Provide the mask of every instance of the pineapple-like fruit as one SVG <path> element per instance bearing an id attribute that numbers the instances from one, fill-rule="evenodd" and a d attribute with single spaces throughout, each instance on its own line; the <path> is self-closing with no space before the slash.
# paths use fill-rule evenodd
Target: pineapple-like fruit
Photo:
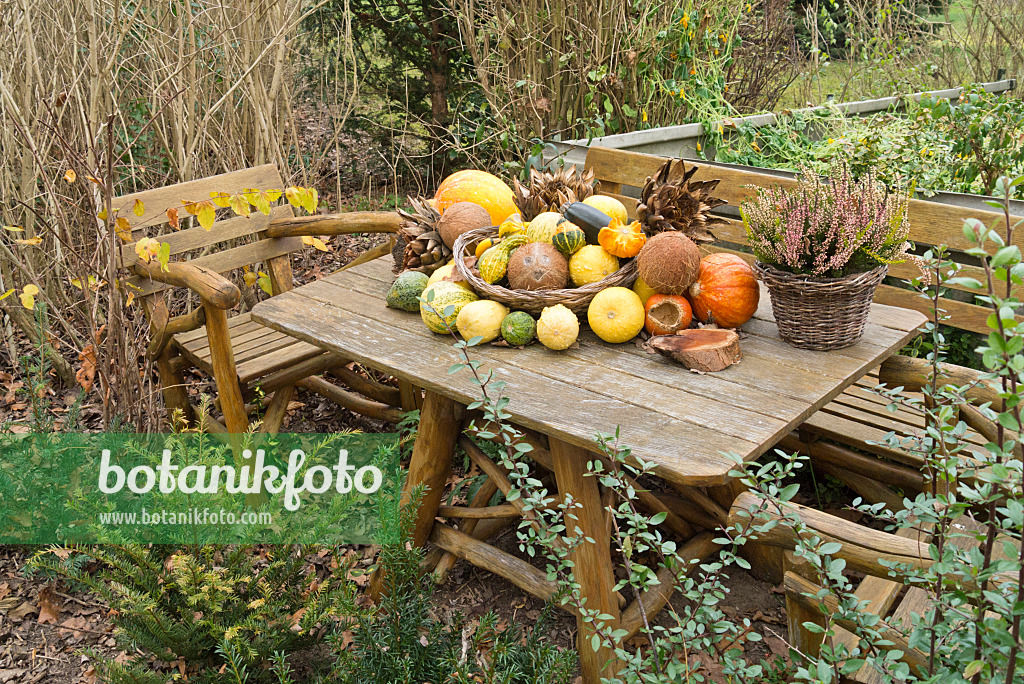
<path id="1" fill-rule="evenodd" d="M 550 211 L 558 212 L 564 204 L 583 200 L 593 194 L 594 172 L 590 170 L 582 173 L 578 171 L 576 166 L 568 166 L 554 173 L 531 168 L 527 184 L 523 185 L 518 179 L 514 180 L 514 200 L 524 221 L 530 221 L 539 214 Z"/>
<path id="2" fill-rule="evenodd" d="M 397 210 L 403 219 L 392 253 L 395 263 L 395 272 L 410 270 L 419 271 L 429 275 L 446 263 L 451 257 L 451 251 L 443 242 L 437 230 L 437 224 L 440 219 L 440 213 L 425 200 L 410 197 L 409 201 L 412 206 L 412 212 Z"/>
<path id="3" fill-rule="evenodd" d="M 689 181 L 699 167 L 692 164 L 688 170 L 681 159 L 673 170 L 673 160 L 669 159 L 654 176 L 646 180 L 637 209 L 637 216 L 649 237 L 665 231 L 679 231 L 698 244 L 712 242 L 716 239 L 710 230 L 712 226 L 726 223 L 724 219 L 710 215 L 710 210 L 727 203 L 722 199 L 710 196 L 721 180 L 699 181 Z"/>

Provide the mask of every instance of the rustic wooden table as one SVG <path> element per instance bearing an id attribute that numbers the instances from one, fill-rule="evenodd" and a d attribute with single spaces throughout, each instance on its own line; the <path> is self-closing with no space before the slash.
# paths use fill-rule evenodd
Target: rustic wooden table
<path id="1" fill-rule="evenodd" d="M 723 453 L 733 453 L 748 461 L 757 458 L 821 407 L 913 338 L 926 317 L 917 312 L 883 305 L 873 306 L 863 341 L 849 348 L 825 353 L 794 349 L 779 338 L 766 291 L 756 316 L 743 327 L 742 362 L 716 374 L 695 374 L 632 343 L 608 346 L 586 329 L 580 335 L 579 348 L 555 353 L 536 343 L 522 350 L 483 344 L 471 353 L 507 385 L 508 409 L 515 423 L 547 436 L 550 462 L 561 495 L 569 493 L 584 504 L 579 526 L 599 543 L 582 545 L 575 553 L 576 577 L 590 606 L 626 621 L 631 609 L 620 612 L 600 491 L 596 479 L 584 476 L 595 447 L 594 434 L 620 429 L 621 441 L 635 455 L 656 465 L 657 475 L 681 487 L 704 487 L 724 508 L 739 490 L 728 474 L 735 465 Z M 423 482 L 427 487 L 413 541 L 422 546 L 430 537 L 462 423 L 464 406 L 479 397 L 468 373 L 447 374 L 450 366 L 458 360 L 450 338 L 430 333 L 415 314 L 385 308 L 384 298 L 393 278 L 390 261 L 380 258 L 264 301 L 251 311 L 254 320 L 426 389 L 406 489 Z M 580 623 L 580 656 L 585 681 L 595 681 L 610 653 L 590 651 L 587 624 Z"/>

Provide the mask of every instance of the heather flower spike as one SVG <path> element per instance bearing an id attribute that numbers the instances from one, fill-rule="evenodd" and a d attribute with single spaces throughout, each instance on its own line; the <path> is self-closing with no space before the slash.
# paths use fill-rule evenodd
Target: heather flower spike
<path id="1" fill-rule="evenodd" d="M 741 213 L 751 247 L 760 261 L 789 272 L 824 277 L 836 277 L 869 270 L 881 264 L 899 263 L 909 260 L 918 263 L 910 252 L 911 244 L 908 240 L 907 195 L 890 191 L 871 174 L 854 181 L 846 164 L 837 161 L 831 167 L 827 178 L 822 178 L 804 168 L 796 186 L 789 190 L 778 187 L 760 189 L 756 198 L 742 204 Z"/>

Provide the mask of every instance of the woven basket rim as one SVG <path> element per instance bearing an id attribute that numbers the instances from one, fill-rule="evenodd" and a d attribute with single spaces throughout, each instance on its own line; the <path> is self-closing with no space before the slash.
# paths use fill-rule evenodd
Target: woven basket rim
<path id="1" fill-rule="evenodd" d="M 473 289 L 482 296 L 516 302 L 518 307 L 544 304 L 549 306 L 559 303 L 565 303 L 569 308 L 585 306 L 599 291 L 628 282 L 627 288 L 635 278 L 636 264 L 634 258 L 619 264 L 620 268 L 599 281 L 575 288 L 568 288 L 532 291 L 508 289 L 499 285 L 486 283 L 466 266 L 464 254 L 466 245 L 478 239 L 485 239 L 497 234 L 498 226 L 488 226 L 467 231 L 456 239 L 452 249 L 455 268 Z M 565 300 L 560 302 L 553 300 Z"/>
<path id="2" fill-rule="evenodd" d="M 878 277 L 879 273 L 885 274 L 888 270 L 888 264 L 881 264 L 869 270 L 857 272 L 838 277 L 826 277 L 809 274 L 797 274 L 782 270 L 772 264 L 756 261 L 754 267 L 763 280 L 770 278 L 780 281 L 784 281 L 788 284 L 795 285 L 803 284 L 814 285 L 846 284 L 859 279 L 871 280 Z"/>

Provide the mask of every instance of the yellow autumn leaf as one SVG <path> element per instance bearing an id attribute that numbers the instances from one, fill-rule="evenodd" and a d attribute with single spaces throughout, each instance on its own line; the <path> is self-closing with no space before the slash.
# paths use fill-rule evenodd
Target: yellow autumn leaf
<path id="1" fill-rule="evenodd" d="M 15 292 L 15 289 L 9 289 L 9 290 L 2 294 L 0 294 L 0 301 L 2 301 L 7 298 Z"/>
<path id="2" fill-rule="evenodd" d="M 229 196 L 229 204 L 236 215 L 243 216 L 247 216 L 250 212 L 249 203 L 243 195 L 239 194 Z"/>
<path id="3" fill-rule="evenodd" d="M 145 212 L 145 205 L 140 199 L 136 199 L 133 205 L 133 209 L 132 210 L 135 215 L 139 217 L 143 216 Z"/>
<path id="4" fill-rule="evenodd" d="M 24 287 L 19 297 L 23 307 L 30 310 L 34 309 L 35 297 L 39 292 L 38 287 L 32 284 L 29 284 Z"/>
<path id="5" fill-rule="evenodd" d="M 257 283 L 259 275 L 251 271 L 248 270 L 243 273 L 243 279 L 246 285 L 250 287 L 254 286 Z"/>
<path id="6" fill-rule="evenodd" d="M 125 307 L 131 307 L 135 299 L 135 292 L 129 292 L 127 297 L 125 301 Z"/>
<path id="7" fill-rule="evenodd" d="M 77 176 L 76 172 L 72 169 L 68 169 L 64 175 L 64 180 L 69 183 L 73 183 L 77 180 Z M 30 306 L 26 308 L 31 308 Z"/>
<path id="8" fill-rule="evenodd" d="M 304 208 L 310 215 L 316 212 L 318 205 L 318 191 L 314 188 L 306 189 L 303 205 Z"/>
<path id="9" fill-rule="evenodd" d="M 19 226 L 3 226 L 4 229 L 10 232 L 24 232 L 24 228 L 23 228 Z"/>
<path id="10" fill-rule="evenodd" d="M 180 227 L 179 215 L 178 208 L 173 207 L 166 209 L 166 215 L 169 224 L 172 228 L 176 230 Z"/>
<path id="11" fill-rule="evenodd" d="M 106 221 L 108 215 L 107 211 L 104 207 L 104 209 L 100 210 L 98 214 L 97 213 L 97 218 L 102 221 Z"/>
<path id="12" fill-rule="evenodd" d="M 216 206 L 223 208 L 228 208 L 230 205 L 230 194 L 216 191 L 211 191 L 209 194 L 211 199 Z"/>
<path id="13" fill-rule="evenodd" d="M 43 238 L 40 236 L 36 236 L 26 239 L 15 239 L 14 241 L 16 244 L 28 246 L 35 246 L 39 245 L 43 242 Z"/>
<path id="14" fill-rule="evenodd" d="M 312 236 L 303 236 L 302 240 L 304 244 L 314 246 L 318 250 L 326 252 L 330 251 L 328 245 L 319 238 Z"/>
<path id="15" fill-rule="evenodd" d="M 94 291 L 98 290 L 106 284 L 106 280 L 98 281 L 96 275 L 88 275 L 87 280 L 89 289 Z M 81 280 L 77 278 L 71 278 L 70 282 L 75 288 L 82 290 L 82 285 Z"/>
<path id="16" fill-rule="evenodd" d="M 191 202 L 186 200 L 181 200 L 183 206 L 187 212 L 191 215 L 195 216 L 198 210 L 197 208 L 199 203 L 195 202 Z"/>
<path id="17" fill-rule="evenodd" d="M 124 217 L 118 217 L 115 223 L 115 233 L 123 242 L 131 242 L 131 223 Z"/>
<path id="18" fill-rule="evenodd" d="M 216 208 L 212 202 L 208 201 L 204 201 L 199 203 L 196 214 L 200 224 L 204 229 L 208 231 L 212 229 L 216 218 Z"/>
<path id="19" fill-rule="evenodd" d="M 273 292 L 272 283 L 268 274 L 260 271 L 258 275 L 258 286 L 269 296 L 273 296 Z"/>
<path id="20" fill-rule="evenodd" d="M 271 190 L 266 190 L 265 193 L 268 197 L 271 202 L 275 202 L 281 198 L 283 192 L 279 189 L 273 189 Z"/>
<path id="21" fill-rule="evenodd" d="M 247 202 L 257 209 L 261 213 L 265 215 L 269 214 L 270 208 L 270 203 L 269 196 L 264 192 L 258 189 L 245 189 L 243 196 Z"/>
<path id="22" fill-rule="evenodd" d="M 135 251 L 138 256 L 143 262 L 148 263 L 154 258 L 160 256 L 162 251 L 165 246 L 169 247 L 165 243 L 161 243 L 155 239 L 146 237 L 141 239 L 134 245 Z"/>
<path id="23" fill-rule="evenodd" d="M 285 195 L 287 202 L 294 207 L 299 208 L 302 206 L 301 193 L 300 187 L 292 186 L 285 189 Z"/>

